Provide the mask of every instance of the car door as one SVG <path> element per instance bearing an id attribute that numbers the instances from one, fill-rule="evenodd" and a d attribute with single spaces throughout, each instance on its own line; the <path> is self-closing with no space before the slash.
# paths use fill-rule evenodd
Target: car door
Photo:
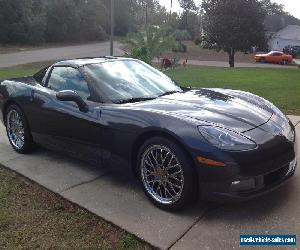
<path id="1" fill-rule="evenodd" d="M 54 66 L 51 70 L 43 86 L 36 90 L 34 94 L 34 105 L 37 107 L 39 116 L 38 120 L 39 125 L 37 131 L 38 135 L 36 140 L 42 144 L 56 150 L 63 151 L 69 154 L 95 162 L 101 163 L 111 155 L 106 150 L 101 139 L 103 135 L 107 136 L 108 131 L 106 126 L 101 123 L 101 104 L 97 103 L 92 100 L 90 86 L 79 69 L 67 66 Z M 59 101 L 56 96 L 58 92 L 64 90 L 72 90 L 77 92 L 89 107 L 87 111 L 80 111 L 76 103 L 71 101 Z"/>
<path id="2" fill-rule="evenodd" d="M 272 62 L 274 63 L 278 63 L 282 61 L 282 54 L 280 53 L 273 53 L 272 56 Z"/>

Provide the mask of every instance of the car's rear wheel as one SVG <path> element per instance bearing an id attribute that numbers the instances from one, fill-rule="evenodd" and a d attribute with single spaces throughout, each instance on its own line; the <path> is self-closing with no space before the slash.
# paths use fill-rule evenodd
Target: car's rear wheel
<path id="1" fill-rule="evenodd" d="M 163 209 L 171 211 L 179 209 L 192 201 L 195 196 L 195 177 L 193 173 L 192 165 L 186 153 L 174 142 L 168 139 L 161 137 L 155 137 L 145 142 L 139 151 L 138 158 L 138 163 L 140 176 L 144 191 L 148 198 L 157 206 Z"/>
<path id="2" fill-rule="evenodd" d="M 18 152 L 23 154 L 28 153 L 33 149 L 35 145 L 32 139 L 31 133 L 24 114 L 20 108 L 16 105 L 12 105 L 10 106 L 9 106 L 6 112 L 5 119 L 6 130 L 9 141 L 13 148 Z"/>

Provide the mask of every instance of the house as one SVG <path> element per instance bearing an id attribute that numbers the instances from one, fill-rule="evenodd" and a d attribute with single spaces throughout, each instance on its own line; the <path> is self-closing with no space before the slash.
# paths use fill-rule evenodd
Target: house
<path id="1" fill-rule="evenodd" d="M 269 41 L 269 46 L 271 51 L 282 51 L 284 47 L 289 45 L 294 46 L 300 46 L 300 26 L 298 25 L 289 25 L 284 28 L 273 34 Z"/>

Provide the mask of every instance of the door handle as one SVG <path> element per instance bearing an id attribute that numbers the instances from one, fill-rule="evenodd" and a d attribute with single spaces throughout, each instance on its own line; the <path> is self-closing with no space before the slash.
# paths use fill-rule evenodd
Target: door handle
<path id="1" fill-rule="evenodd" d="M 101 110 L 97 110 L 97 119 L 99 120 L 101 117 Z"/>

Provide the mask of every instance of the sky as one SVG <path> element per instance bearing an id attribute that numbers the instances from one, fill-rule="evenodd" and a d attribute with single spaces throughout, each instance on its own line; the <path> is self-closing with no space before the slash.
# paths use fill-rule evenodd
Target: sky
<path id="1" fill-rule="evenodd" d="M 282 4 L 285 6 L 285 10 L 294 16 L 300 19 L 300 0 L 274 0 L 272 1 L 281 4 Z M 174 0 L 173 1 L 173 10 L 178 12 L 180 11 L 180 7 L 178 1 Z M 159 0 L 161 4 L 161 5 L 165 6 L 168 9 L 170 9 L 170 0 Z M 196 4 L 202 3 L 201 2 L 201 0 L 194 0 Z"/>

